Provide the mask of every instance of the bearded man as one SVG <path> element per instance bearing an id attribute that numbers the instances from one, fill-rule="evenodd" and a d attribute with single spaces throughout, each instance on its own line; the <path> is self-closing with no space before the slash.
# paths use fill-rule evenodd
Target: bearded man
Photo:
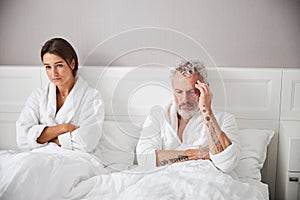
<path id="1" fill-rule="evenodd" d="M 241 149 L 238 139 L 236 121 L 234 116 L 228 113 L 215 111 L 212 107 L 212 94 L 207 79 L 207 71 L 203 63 L 198 61 L 183 61 L 171 71 L 171 79 L 174 96 L 174 100 L 164 109 L 158 106 L 152 108 L 149 115 L 144 122 L 137 148 L 137 159 L 140 166 L 148 168 L 152 168 L 171 164 L 179 162 L 202 159 L 210 160 L 218 169 L 224 172 L 231 172 L 237 165 L 240 159 Z"/>

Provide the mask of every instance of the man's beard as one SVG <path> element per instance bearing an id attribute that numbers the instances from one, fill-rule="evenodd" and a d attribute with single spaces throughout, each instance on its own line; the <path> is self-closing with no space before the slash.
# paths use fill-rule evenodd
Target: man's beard
<path id="1" fill-rule="evenodd" d="M 188 101 L 188 103 L 184 103 L 179 106 L 176 102 L 176 108 L 179 115 L 184 119 L 189 119 L 193 117 L 198 111 L 198 104 L 189 103 Z M 185 106 L 187 104 L 188 106 L 192 106 L 194 108 L 191 110 L 186 110 L 180 109 L 180 106 Z"/>

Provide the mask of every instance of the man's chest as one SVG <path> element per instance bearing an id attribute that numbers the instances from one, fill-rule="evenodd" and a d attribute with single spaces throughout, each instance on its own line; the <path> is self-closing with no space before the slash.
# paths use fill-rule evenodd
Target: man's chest
<path id="1" fill-rule="evenodd" d="M 187 124 L 181 128 L 176 129 L 176 127 L 172 127 L 169 123 L 166 122 L 161 131 L 162 133 L 162 141 L 163 149 L 175 149 L 182 145 L 189 146 L 207 146 L 207 140 L 205 130 L 206 129 L 202 126 L 191 126 Z M 180 137 L 180 133 L 181 135 L 181 140 Z"/>

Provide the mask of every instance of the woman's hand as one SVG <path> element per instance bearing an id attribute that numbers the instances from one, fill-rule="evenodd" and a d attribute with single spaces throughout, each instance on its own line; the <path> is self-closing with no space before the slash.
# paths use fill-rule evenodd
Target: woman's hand
<path id="1" fill-rule="evenodd" d="M 62 133 L 61 134 L 68 132 L 72 132 L 78 128 L 80 127 L 72 124 L 66 123 L 58 125 L 61 126 Z"/>
<path id="2" fill-rule="evenodd" d="M 54 138 L 48 142 L 52 142 L 56 144 L 60 147 L 61 147 L 61 143 L 60 145 L 58 138 Z"/>
<path id="3" fill-rule="evenodd" d="M 49 126 L 45 128 L 41 134 L 37 139 L 37 142 L 42 144 L 47 142 L 51 142 L 52 140 L 56 138 L 60 135 L 68 132 L 72 132 L 78 128 L 80 127 L 72 124 L 66 123 L 63 124 L 61 124 L 53 126 Z"/>

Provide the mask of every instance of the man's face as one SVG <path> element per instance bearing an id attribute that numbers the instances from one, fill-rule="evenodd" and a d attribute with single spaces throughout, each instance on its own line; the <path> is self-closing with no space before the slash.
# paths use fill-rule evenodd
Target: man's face
<path id="1" fill-rule="evenodd" d="M 199 91 L 195 86 L 197 80 L 201 80 L 199 73 L 193 74 L 192 76 L 186 77 L 182 75 L 181 74 L 181 73 L 177 71 L 174 76 L 173 81 L 173 87 L 175 98 L 175 99 L 177 106 L 177 111 L 180 116 L 185 119 L 189 119 L 198 111 Z"/>

